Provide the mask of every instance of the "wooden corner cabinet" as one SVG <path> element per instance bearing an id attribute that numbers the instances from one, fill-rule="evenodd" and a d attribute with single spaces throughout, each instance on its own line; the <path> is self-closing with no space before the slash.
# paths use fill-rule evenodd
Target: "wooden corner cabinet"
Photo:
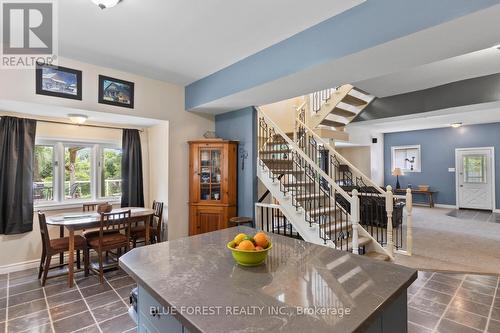
<path id="1" fill-rule="evenodd" d="M 213 231 L 226 228 L 228 227 L 228 220 L 237 215 L 237 160 L 238 142 L 233 141 L 214 140 L 198 140 L 189 142 L 189 190 L 190 194 L 189 203 L 189 235 L 194 235 Z"/>

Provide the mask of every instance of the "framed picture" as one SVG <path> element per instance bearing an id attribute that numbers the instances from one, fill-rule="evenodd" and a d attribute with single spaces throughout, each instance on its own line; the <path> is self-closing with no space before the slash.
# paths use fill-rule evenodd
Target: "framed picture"
<path id="1" fill-rule="evenodd" d="M 130 108 L 134 108 L 134 83 L 132 82 L 117 79 L 101 75 L 99 75 L 99 86 L 98 101 L 99 103 Z"/>
<path id="2" fill-rule="evenodd" d="M 82 100 L 82 72 L 78 70 L 58 66 L 42 65 L 38 65 L 36 69 L 36 94 L 65 98 L 80 100 Z"/>

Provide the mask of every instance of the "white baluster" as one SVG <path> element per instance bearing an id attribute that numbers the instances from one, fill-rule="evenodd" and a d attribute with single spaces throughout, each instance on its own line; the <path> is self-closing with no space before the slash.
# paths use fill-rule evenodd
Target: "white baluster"
<path id="1" fill-rule="evenodd" d="M 407 223 L 407 248 L 406 250 L 408 255 L 412 256 L 413 240 L 413 229 L 412 210 L 413 206 L 412 197 L 412 193 L 410 188 L 409 187 L 406 191 L 406 201 Z"/>
<path id="2" fill-rule="evenodd" d="M 357 254 L 359 254 L 359 232 L 358 228 L 359 224 L 359 217 L 360 203 L 359 199 L 358 192 L 355 188 L 352 192 L 351 213 L 351 221 L 353 233 L 352 238 L 352 253 Z"/>
<path id="3" fill-rule="evenodd" d="M 395 256 L 394 255 L 393 231 L 393 223 L 392 219 L 393 211 L 393 195 L 392 188 L 389 184 L 389 186 L 387 186 L 386 197 L 386 201 L 387 223 L 387 249 L 391 257 Z"/>

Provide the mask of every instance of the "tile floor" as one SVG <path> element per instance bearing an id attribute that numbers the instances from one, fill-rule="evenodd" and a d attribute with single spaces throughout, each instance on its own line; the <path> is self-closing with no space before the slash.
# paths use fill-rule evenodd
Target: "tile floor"
<path id="1" fill-rule="evenodd" d="M 466 220 L 471 220 L 481 222 L 485 222 L 500 223 L 500 214 L 489 211 L 480 210 L 462 209 L 452 209 L 447 215 L 451 217 L 455 217 L 459 219 Z"/>
<path id="2" fill-rule="evenodd" d="M 481 332 L 500 333 L 500 301 L 499 280 L 498 276 L 419 272 L 419 277 L 408 290 L 408 333 L 429 333 L 433 332 L 446 333 L 474 333 Z"/>
<path id="3" fill-rule="evenodd" d="M 35 269 L 0 275 L 0 327 L 4 327 L 6 332 L 103 332 L 134 332 L 136 328 L 134 323 L 127 314 L 128 296 L 135 283 L 125 272 L 118 270 L 107 272 L 105 285 L 100 285 L 95 276 L 86 278 L 79 272 L 75 278 L 76 288 L 68 289 L 65 277 L 49 280 L 43 289 L 38 282 Z M 495 276 L 420 272 L 419 277 L 408 290 L 408 333 L 429 333 L 433 332 L 446 333 L 481 332 L 500 333 L 500 305 L 499 278 Z"/>
<path id="4" fill-rule="evenodd" d="M 47 280 L 46 286 L 42 288 L 37 278 L 37 271 L 33 269 L 24 271 L 0 275 L 0 325 L 7 333 L 22 332 L 62 332 L 109 333 L 134 332 L 137 327 L 128 315 L 129 293 L 135 286 L 135 282 L 121 270 L 109 271 L 106 275 L 104 285 L 99 284 L 97 277 L 93 276 L 86 278 L 80 272 L 75 277 L 76 287 L 68 289 L 66 276 Z"/>

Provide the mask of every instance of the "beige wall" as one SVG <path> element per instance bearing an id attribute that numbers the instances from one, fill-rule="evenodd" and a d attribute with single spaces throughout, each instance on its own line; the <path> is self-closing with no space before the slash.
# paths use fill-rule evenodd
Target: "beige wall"
<path id="1" fill-rule="evenodd" d="M 370 147 L 361 146 L 363 147 L 342 147 L 344 148 L 337 147 L 336 150 L 364 174 L 371 179 L 371 151 Z"/>
<path id="2" fill-rule="evenodd" d="M 273 120 L 285 133 L 289 132 L 293 132 L 295 119 L 295 114 L 296 108 L 300 106 L 304 101 L 304 97 L 298 97 L 278 102 L 261 106 L 261 110 Z"/>
<path id="3" fill-rule="evenodd" d="M 188 235 L 188 148 L 187 141 L 199 138 L 208 130 L 214 130 L 214 117 L 209 115 L 202 115 L 186 112 L 184 108 L 184 87 L 146 78 L 136 75 L 80 62 L 69 59 L 61 58 L 59 65 L 76 69 L 83 70 L 83 100 L 81 101 L 38 95 L 35 94 L 35 73 L 31 70 L 0 70 L 0 100 L 24 102 L 58 106 L 58 110 L 63 107 L 70 111 L 87 110 L 120 115 L 120 114 L 164 120 L 168 121 L 167 140 L 165 134 L 165 129 L 153 130 L 152 139 L 148 140 L 148 146 L 145 150 L 156 152 L 160 150 L 167 151 L 168 155 L 168 163 L 162 158 L 153 158 L 156 167 L 148 169 L 162 179 L 152 191 L 156 195 L 166 198 L 165 209 L 168 214 L 169 240 Z M 131 109 L 99 104 L 97 100 L 98 74 L 105 75 L 135 82 L 135 109 Z M 25 235 L 20 236 L 1 236 L 0 241 L 0 268 L 5 265 L 16 262 L 22 258 L 29 260 L 34 256 L 28 254 L 39 245 L 32 243 L 35 238 Z M 19 259 L 11 260 L 15 252 L 23 252 Z M 3 247 L 6 242 L 17 247 Z M 39 237 L 38 230 L 31 232 Z"/>

